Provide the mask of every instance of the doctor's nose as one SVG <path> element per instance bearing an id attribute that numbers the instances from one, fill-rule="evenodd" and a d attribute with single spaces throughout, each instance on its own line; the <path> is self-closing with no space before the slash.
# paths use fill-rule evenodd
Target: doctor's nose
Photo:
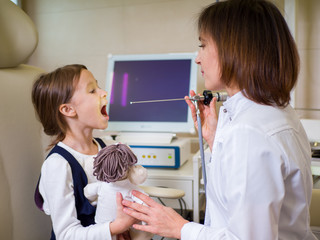
<path id="1" fill-rule="evenodd" d="M 195 57 L 195 62 L 196 64 L 200 64 L 200 57 L 198 52 L 196 59 Z"/>

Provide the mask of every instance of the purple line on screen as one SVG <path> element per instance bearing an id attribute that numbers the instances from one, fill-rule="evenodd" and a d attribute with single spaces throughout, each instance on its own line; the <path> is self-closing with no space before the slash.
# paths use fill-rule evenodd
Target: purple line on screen
<path id="1" fill-rule="evenodd" d="M 110 98 L 110 104 L 113 104 L 114 102 L 114 85 L 115 81 L 114 83 L 115 74 L 113 72 L 111 87 L 112 85 L 111 90 L 111 91 L 110 95 L 111 93 Z"/>
<path id="2" fill-rule="evenodd" d="M 128 81 L 128 73 L 124 73 L 123 76 L 122 94 L 121 103 L 122 106 L 126 106 L 127 104 L 127 97 Z"/>

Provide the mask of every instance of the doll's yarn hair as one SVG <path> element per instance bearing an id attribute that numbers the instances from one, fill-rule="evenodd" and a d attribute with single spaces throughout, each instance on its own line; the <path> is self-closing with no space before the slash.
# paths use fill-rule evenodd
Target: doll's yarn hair
<path id="1" fill-rule="evenodd" d="M 95 158 L 94 163 L 94 170 L 93 175 L 96 176 L 99 181 L 110 182 L 114 182 L 122 179 L 126 177 L 129 169 L 131 166 L 137 163 L 137 158 L 130 148 L 124 144 L 113 144 L 115 145 L 110 145 L 100 150 Z"/>

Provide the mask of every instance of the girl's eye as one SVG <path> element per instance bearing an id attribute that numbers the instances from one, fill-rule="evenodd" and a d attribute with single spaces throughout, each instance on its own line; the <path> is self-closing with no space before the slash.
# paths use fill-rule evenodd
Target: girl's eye
<path id="1" fill-rule="evenodd" d="M 96 91 L 96 89 L 93 89 L 89 92 L 91 93 L 95 93 Z"/>
<path id="2" fill-rule="evenodd" d="M 197 47 L 204 48 L 205 45 L 203 44 L 201 44 Z"/>

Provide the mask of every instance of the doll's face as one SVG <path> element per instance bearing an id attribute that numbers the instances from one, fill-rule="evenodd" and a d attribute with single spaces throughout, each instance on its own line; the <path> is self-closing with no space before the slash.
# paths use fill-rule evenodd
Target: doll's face
<path id="1" fill-rule="evenodd" d="M 129 176 L 128 177 L 131 183 L 136 185 L 140 185 L 141 184 L 146 180 L 147 176 L 147 169 L 140 165 L 134 165 L 130 168 L 129 172 Z"/>

